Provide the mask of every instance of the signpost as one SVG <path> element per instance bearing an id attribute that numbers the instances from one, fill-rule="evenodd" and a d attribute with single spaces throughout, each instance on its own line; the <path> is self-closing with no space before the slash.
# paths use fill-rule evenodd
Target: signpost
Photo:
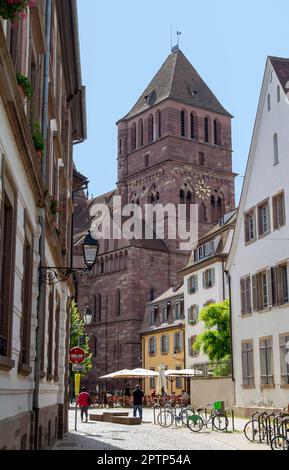
<path id="1" fill-rule="evenodd" d="M 83 363 L 85 360 L 85 356 L 86 358 L 85 352 L 82 348 L 78 347 L 73 347 L 75 348 L 70 349 L 69 357 L 70 363 L 72 363 L 73 364 L 72 369 L 73 372 L 75 372 L 75 389 L 76 401 L 80 392 L 80 384 L 81 374 L 78 372 L 83 372 L 85 369 L 85 365 L 84 367 Z M 75 410 L 75 431 L 77 431 L 77 403 L 76 403 Z"/>

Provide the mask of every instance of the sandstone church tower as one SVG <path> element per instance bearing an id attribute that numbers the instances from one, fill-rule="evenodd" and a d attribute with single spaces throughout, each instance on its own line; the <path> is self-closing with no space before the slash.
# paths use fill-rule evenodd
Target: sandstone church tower
<path id="1" fill-rule="evenodd" d="M 123 204 L 134 203 L 142 207 L 147 203 L 176 204 L 199 204 L 199 237 L 211 229 L 222 215 L 234 208 L 235 201 L 234 186 L 234 175 L 232 171 L 231 116 L 223 107 L 181 51 L 177 48 L 169 56 L 129 113 L 118 122 L 118 188 L 89 202 L 91 214 L 96 203 L 105 202 L 110 206 L 113 195 L 121 195 Z M 96 384 L 99 376 L 119 369 L 140 367 L 141 350 L 140 335 L 146 303 L 178 281 L 178 270 L 184 266 L 189 254 L 179 251 L 179 241 L 166 240 L 103 241 L 93 278 L 81 282 L 79 303 L 80 309 L 89 304 L 94 312 L 94 320 L 89 332 L 92 350 L 94 354 L 94 367 L 87 378 L 88 384 Z"/>

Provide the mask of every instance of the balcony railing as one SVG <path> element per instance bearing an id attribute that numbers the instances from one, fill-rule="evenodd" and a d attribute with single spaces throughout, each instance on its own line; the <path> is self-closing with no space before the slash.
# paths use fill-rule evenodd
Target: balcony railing
<path id="1" fill-rule="evenodd" d="M 194 375 L 194 379 L 203 378 L 225 377 L 229 377 L 232 376 L 232 363 L 230 362 L 214 362 L 210 363 L 205 363 L 195 364 L 193 367 Z"/>

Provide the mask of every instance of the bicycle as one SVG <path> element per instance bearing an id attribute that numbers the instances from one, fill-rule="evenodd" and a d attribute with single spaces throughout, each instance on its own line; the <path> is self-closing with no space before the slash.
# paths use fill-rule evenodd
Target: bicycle
<path id="1" fill-rule="evenodd" d="M 200 407 L 197 409 L 197 413 L 192 415 L 188 417 L 187 422 L 187 427 L 193 432 L 200 432 L 204 426 L 208 429 L 208 428 L 211 423 L 213 429 L 220 431 L 226 431 L 229 425 L 229 421 L 226 415 L 216 408 L 216 403 L 212 403 L 214 404 L 210 404 L 206 405 L 212 409 L 209 415 L 206 408 Z"/>
<path id="2" fill-rule="evenodd" d="M 289 451 L 289 417 L 284 417 L 280 423 L 282 430 L 278 429 L 280 434 L 276 435 L 272 438 L 270 442 L 271 450 L 274 451 L 280 451 L 285 450 Z"/>
<path id="3" fill-rule="evenodd" d="M 157 420 L 158 424 L 162 427 L 166 428 L 171 427 L 175 423 L 177 426 L 180 422 L 183 426 L 187 426 L 187 421 L 190 414 L 195 412 L 191 406 L 183 407 L 177 406 L 173 407 L 167 403 L 164 410 L 159 413 Z"/>
<path id="4" fill-rule="evenodd" d="M 256 412 L 252 414 L 252 418 L 245 426 L 243 431 L 246 437 L 250 442 L 254 442 L 257 440 L 260 442 L 266 441 L 267 431 L 265 424 L 267 416 L 266 412 L 260 414 Z M 257 419 L 256 420 L 257 415 L 259 415 Z"/>

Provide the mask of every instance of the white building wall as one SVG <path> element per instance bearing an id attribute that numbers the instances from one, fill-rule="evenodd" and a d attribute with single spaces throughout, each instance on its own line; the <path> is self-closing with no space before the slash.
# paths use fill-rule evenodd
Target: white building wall
<path id="1" fill-rule="evenodd" d="M 257 137 L 256 146 L 252 148 L 254 161 L 252 166 L 249 184 L 244 195 L 244 205 L 239 215 L 240 226 L 236 232 L 236 248 L 230 257 L 229 263 L 232 291 L 234 369 L 236 382 L 236 406 L 271 406 L 282 407 L 289 402 L 289 390 L 281 389 L 279 345 L 279 334 L 289 332 L 289 306 L 275 307 L 262 313 L 256 312 L 249 316 L 241 318 L 240 278 L 247 275 L 253 275 L 263 268 L 274 266 L 281 261 L 289 259 L 289 131 L 289 104 L 272 66 L 266 70 L 265 83 L 267 82 L 263 96 L 263 105 L 260 111 L 260 126 L 255 129 L 260 132 Z M 261 202 L 270 196 L 271 233 L 264 238 L 245 246 L 244 237 L 244 212 Z M 260 381 L 259 338 L 273 335 L 274 371 L 275 387 L 271 389 L 261 389 Z M 254 338 L 254 353 L 255 389 L 246 389 L 242 387 L 241 341 Z M 285 193 L 286 217 L 286 226 L 277 231 L 273 231 L 272 197 L 283 189 Z M 279 148 L 279 164 L 274 166 L 273 135 L 278 132 Z M 267 110 L 267 93 L 271 94 L 271 111 Z M 281 91 L 281 102 L 277 104 L 277 88 L 279 84 Z"/>
<path id="2" fill-rule="evenodd" d="M 195 305 L 199 305 L 199 313 L 206 303 L 211 300 L 215 302 L 222 302 L 224 298 L 228 298 L 228 286 L 226 276 L 223 276 L 223 269 L 222 262 L 218 261 L 208 265 L 184 277 L 184 308 L 186 319 L 186 368 L 191 368 L 194 364 L 198 364 L 208 362 L 207 356 L 201 353 L 196 357 L 191 357 L 189 353 L 189 338 L 201 334 L 204 330 L 204 323 L 200 321 L 195 325 L 190 325 L 188 317 L 188 312 L 191 306 Z M 208 289 L 203 287 L 203 273 L 209 269 L 215 269 L 215 285 Z M 188 280 L 193 275 L 198 275 L 198 292 L 192 294 L 188 292 Z M 223 278 L 225 282 L 225 294 L 224 296 Z"/>

